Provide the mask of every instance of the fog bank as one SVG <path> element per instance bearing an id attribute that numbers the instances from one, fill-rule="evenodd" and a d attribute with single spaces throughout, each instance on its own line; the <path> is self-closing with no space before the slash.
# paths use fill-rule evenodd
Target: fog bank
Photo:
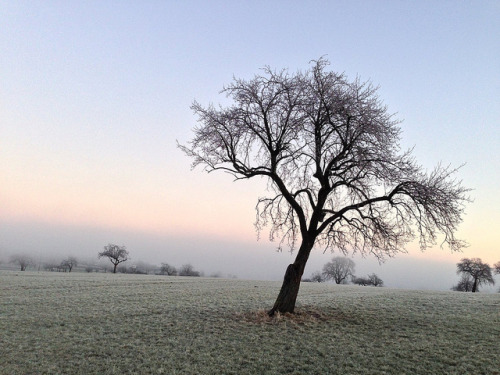
<path id="1" fill-rule="evenodd" d="M 130 259 L 127 264 L 132 265 L 136 262 L 145 262 L 157 265 L 168 263 L 178 267 L 189 262 L 198 270 L 210 275 L 217 272 L 224 276 L 231 275 L 244 279 L 281 280 L 288 264 L 293 262 L 293 255 L 286 251 L 276 252 L 277 243 L 269 242 L 266 237 L 258 241 L 241 241 L 197 235 L 187 236 L 164 235 L 128 230 L 82 226 L 58 225 L 33 222 L 20 222 L 14 223 L 0 222 L 0 261 L 7 262 L 12 254 L 28 254 L 38 261 L 54 260 L 59 261 L 69 256 L 75 256 L 83 262 L 97 262 L 97 254 L 108 242 L 126 246 L 130 253 Z M 401 254 L 380 264 L 374 257 L 362 258 L 358 256 L 353 257 L 356 264 L 356 275 L 365 276 L 370 273 L 375 273 L 381 277 L 387 287 L 413 289 L 438 290 L 449 290 L 458 280 L 455 261 L 437 261 L 414 256 L 410 254 Z M 320 271 L 325 263 L 338 254 L 324 253 L 315 249 L 311 254 L 305 273 L 306 277 L 315 271 Z M 495 287 L 483 287 L 481 291 L 494 291 Z M 457 254 L 455 259 L 460 259 L 464 254 Z"/>

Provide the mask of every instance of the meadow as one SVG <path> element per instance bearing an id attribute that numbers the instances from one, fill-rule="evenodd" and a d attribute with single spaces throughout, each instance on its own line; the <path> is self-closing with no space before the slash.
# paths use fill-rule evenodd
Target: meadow
<path id="1" fill-rule="evenodd" d="M 271 307 L 280 287 L 280 282 L 97 273 L 61 273 L 0 271 L 0 374 L 500 374 L 500 294 L 492 294 L 403 290 L 327 284 L 303 283 L 299 295 L 296 314 L 267 318 L 264 309 Z"/>

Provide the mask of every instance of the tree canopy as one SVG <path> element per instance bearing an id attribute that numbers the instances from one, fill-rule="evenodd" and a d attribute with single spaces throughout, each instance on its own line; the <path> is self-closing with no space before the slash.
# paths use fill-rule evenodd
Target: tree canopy
<path id="1" fill-rule="evenodd" d="M 113 273 L 116 273 L 117 266 L 121 263 L 127 261 L 129 256 L 129 252 L 127 251 L 125 246 L 120 246 L 113 244 L 109 244 L 104 247 L 104 251 L 98 253 L 98 258 L 106 257 L 110 260 L 114 267 L 113 269 Z"/>
<path id="2" fill-rule="evenodd" d="M 494 264 L 494 270 L 496 274 L 500 274 L 500 261 Z"/>
<path id="3" fill-rule="evenodd" d="M 200 123 L 194 130 L 194 136 L 187 146 L 180 146 L 193 160 L 193 166 L 202 165 L 209 172 L 218 170 L 230 173 L 238 180 L 260 177 L 268 179 L 269 195 L 257 200 L 257 230 L 269 225 L 271 239 L 280 238 L 280 247 L 287 245 L 293 250 L 299 248 L 295 261 L 287 270 L 282 290 L 272 311 L 292 312 L 304 268 L 312 248 L 317 245 L 326 250 L 370 254 L 382 259 L 402 251 L 407 243 L 418 237 L 421 249 L 436 245 L 439 234 L 452 250 L 460 250 L 466 244 L 454 236 L 463 213 L 467 190 L 454 177 L 456 168 L 439 165 L 429 173 L 416 162 L 411 150 L 401 151 L 399 122 L 378 97 L 377 87 L 360 79 L 348 80 L 346 76 L 327 70 L 329 62 L 322 58 L 312 62 L 310 70 L 293 74 L 285 70 L 276 71 L 268 67 L 250 80 L 236 79 L 222 90 L 233 102 L 227 107 L 203 106 L 195 101 L 192 107 Z"/>
<path id="4" fill-rule="evenodd" d="M 25 271 L 28 266 L 34 263 L 31 257 L 25 254 L 17 254 L 12 256 L 11 255 L 10 263 L 15 263 L 19 265 L 21 271 Z"/>
<path id="5" fill-rule="evenodd" d="M 67 269 L 70 273 L 74 267 L 78 265 L 78 261 L 76 257 L 70 256 L 69 257 L 61 262 L 60 267 L 64 269 Z"/>
<path id="6" fill-rule="evenodd" d="M 463 258 L 457 265 L 457 274 L 461 274 L 472 278 L 472 285 L 471 292 L 476 292 L 479 290 L 479 286 L 485 284 L 489 284 L 494 285 L 495 283 L 492 274 L 492 270 L 488 263 L 484 263 L 480 258 Z"/>
<path id="7" fill-rule="evenodd" d="M 334 280 L 335 284 L 347 283 L 349 277 L 354 275 L 355 268 L 355 264 L 353 260 L 345 257 L 334 257 L 330 262 L 326 263 L 323 267 L 323 273 L 324 277 L 328 280 Z"/>

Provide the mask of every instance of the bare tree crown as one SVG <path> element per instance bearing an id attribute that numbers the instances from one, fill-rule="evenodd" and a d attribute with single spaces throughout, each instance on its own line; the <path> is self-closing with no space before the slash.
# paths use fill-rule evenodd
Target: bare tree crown
<path id="1" fill-rule="evenodd" d="M 486 284 L 490 284 L 494 285 L 494 280 L 492 274 L 493 270 L 488 263 L 483 262 L 480 258 L 463 258 L 457 265 L 457 274 L 462 274 L 469 275 L 477 281 L 477 285 Z"/>
<path id="2" fill-rule="evenodd" d="M 496 274 L 500 274 L 500 261 L 494 264 L 494 271 Z"/>
<path id="3" fill-rule="evenodd" d="M 33 264 L 33 262 L 32 258 L 27 255 L 23 254 L 16 254 L 18 255 L 13 255 L 10 260 L 11 263 L 17 263 L 20 267 L 20 271 L 25 271 L 28 266 L 32 264 Z"/>
<path id="4" fill-rule="evenodd" d="M 429 174 L 415 162 L 410 150 L 401 153 L 399 123 L 377 96 L 377 89 L 369 82 L 349 81 L 345 75 L 326 70 L 330 62 L 322 58 L 312 62 L 310 70 L 290 74 L 287 70 L 277 71 L 267 67 L 251 80 L 234 79 L 223 91 L 235 103 L 227 107 L 202 106 L 195 101 L 191 108 L 197 114 L 199 124 L 194 130 L 194 137 L 187 146 L 180 146 L 185 153 L 193 158 L 193 166 L 202 165 L 208 171 L 221 170 L 230 173 L 237 179 L 246 179 L 260 176 L 268 179 L 270 196 L 258 199 L 256 229 L 269 225 L 271 239 L 280 238 L 280 248 L 284 243 L 294 249 L 298 238 L 309 239 L 326 250 L 340 249 L 345 254 L 349 252 L 371 253 L 380 258 L 400 252 L 408 242 L 418 237 L 422 250 L 435 244 L 440 233 L 452 250 L 460 250 L 465 244 L 454 235 L 461 218 L 469 191 L 453 178 L 456 169 L 439 165 Z"/>
<path id="5" fill-rule="evenodd" d="M 323 268 L 323 275 L 327 280 L 332 279 L 334 280 L 336 284 L 347 283 L 348 277 L 354 275 L 355 269 L 355 264 L 353 260 L 345 257 L 334 257 L 331 261 L 325 264 Z"/>
<path id="6" fill-rule="evenodd" d="M 125 246 L 120 246 L 113 244 L 109 244 L 104 247 L 104 251 L 98 253 L 98 258 L 107 257 L 114 266 L 113 273 L 116 273 L 117 266 L 121 263 L 127 261 L 129 256 L 129 252 L 127 251 Z"/>

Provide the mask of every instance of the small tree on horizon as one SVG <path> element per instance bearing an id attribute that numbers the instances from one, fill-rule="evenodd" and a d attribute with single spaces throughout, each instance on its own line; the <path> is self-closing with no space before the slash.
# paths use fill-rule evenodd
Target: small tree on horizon
<path id="1" fill-rule="evenodd" d="M 494 286 L 495 282 L 492 275 L 492 270 L 488 263 L 483 263 L 480 258 L 463 258 L 457 265 L 457 274 L 468 275 L 472 278 L 472 285 L 471 292 L 476 292 L 479 290 L 479 286 L 483 284 L 490 284 Z"/>
<path id="2" fill-rule="evenodd" d="M 495 274 L 500 274 L 500 261 L 496 263 L 495 263 L 493 267 L 494 267 L 494 270 Z"/>
<path id="3" fill-rule="evenodd" d="M 325 281 L 325 278 L 321 272 L 317 271 L 311 275 L 310 281 L 313 282 L 318 282 L 320 283 Z"/>
<path id="4" fill-rule="evenodd" d="M 113 273 L 116 273 L 117 265 L 128 260 L 129 252 L 127 251 L 125 246 L 120 246 L 113 244 L 109 244 L 106 246 L 104 246 L 104 251 L 98 253 L 98 258 L 106 257 L 110 260 L 114 267 L 113 269 Z"/>
<path id="5" fill-rule="evenodd" d="M 63 268 L 68 270 L 68 272 L 71 272 L 74 266 L 75 268 L 78 264 L 78 261 L 76 257 L 71 256 L 66 259 L 62 261 L 60 266 Z"/>
<path id="6" fill-rule="evenodd" d="M 494 264 L 494 270 L 495 274 L 499 274 L 500 276 L 500 261 Z M 498 290 L 499 294 L 500 292 L 500 287 Z"/>
<path id="7" fill-rule="evenodd" d="M 360 277 L 353 277 L 352 279 L 352 283 L 356 285 L 365 286 L 366 286 L 370 285 L 370 281 L 368 278 Z"/>
<path id="8" fill-rule="evenodd" d="M 353 275 L 355 270 L 355 264 L 353 260 L 345 257 L 338 256 L 333 258 L 330 262 L 326 263 L 323 268 L 323 275 L 326 280 L 333 280 L 337 284 L 346 284 L 349 277 Z"/>
<path id="9" fill-rule="evenodd" d="M 178 273 L 176 268 L 173 266 L 167 263 L 163 263 L 161 264 L 160 273 L 163 275 L 173 276 L 177 276 Z"/>
<path id="10" fill-rule="evenodd" d="M 20 267 L 20 271 L 25 271 L 27 267 L 31 264 L 33 264 L 33 261 L 31 257 L 27 255 L 23 254 L 17 254 L 10 257 L 10 263 L 18 264 Z"/>
<path id="11" fill-rule="evenodd" d="M 370 274 L 366 277 L 360 277 L 352 276 L 351 281 L 353 284 L 363 286 L 368 286 L 381 287 L 385 286 L 383 281 L 379 276 L 374 273 L 373 273 L 371 274 Z"/>
<path id="12" fill-rule="evenodd" d="M 198 277 L 200 276 L 200 272 L 199 271 L 195 271 L 193 266 L 190 264 L 185 264 L 181 266 L 178 272 L 178 275 L 181 276 L 185 276 Z"/>
<path id="13" fill-rule="evenodd" d="M 451 290 L 455 291 L 466 292 L 471 292 L 473 287 L 473 281 L 472 277 L 468 274 L 463 274 L 458 284 L 452 287 Z"/>
<path id="14" fill-rule="evenodd" d="M 374 273 L 368 275 L 368 280 L 369 280 L 371 285 L 375 287 L 383 287 L 384 283 L 382 279 L 377 275 Z"/>

